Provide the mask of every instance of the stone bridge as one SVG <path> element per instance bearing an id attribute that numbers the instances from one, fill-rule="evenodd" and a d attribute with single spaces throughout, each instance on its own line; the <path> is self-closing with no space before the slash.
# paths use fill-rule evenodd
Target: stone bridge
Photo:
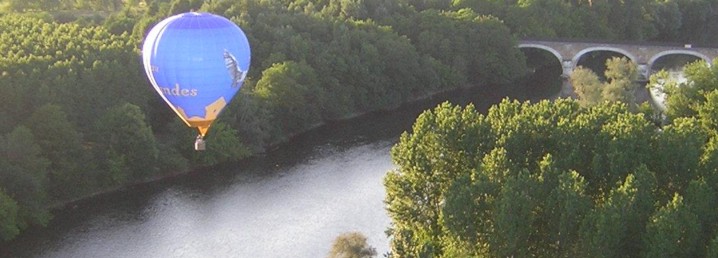
<path id="1" fill-rule="evenodd" d="M 563 72 L 561 76 L 565 79 L 569 77 L 582 56 L 588 53 L 596 51 L 609 51 L 618 53 L 624 55 L 638 65 L 639 81 L 647 81 L 651 74 L 652 67 L 659 58 L 674 54 L 694 56 L 710 63 L 718 56 L 718 47 L 708 47 L 696 46 L 689 44 L 670 44 L 639 42 L 630 42 L 626 43 L 616 42 L 610 42 L 567 40 L 519 40 L 518 48 L 534 48 L 546 50 L 556 57 L 561 64 Z M 562 95 L 564 95 L 566 89 L 562 89 Z"/>

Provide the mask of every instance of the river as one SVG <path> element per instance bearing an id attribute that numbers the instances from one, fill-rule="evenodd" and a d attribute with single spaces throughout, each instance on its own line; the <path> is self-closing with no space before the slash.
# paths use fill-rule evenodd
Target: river
<path id="1" fill-rule="evenodd" d="M 369 244 L 376 249 L 380 257 L 389 250 L 389 241 L 384 231 L 391 225 L 383 202 L 385 195 L 383 176 L 394 167 L 389 152 L 401 133 L 409 130 L 419 113 L 448 99 L 457 104 L 475 103 L 479 110 L 485 110 L 500 99 L 501 95 L 464 91 L 408 105 L 396 111 L 372 114 L 347 121 L 333 123 L 302 135 L 266 155 L 222 167 L 210 169 L 131 188 L 81 202 L 74 206 L 57 212 L 49 227 L 31 229 L 12 242 L 0 246 L 0 254 L 15 257 L 166 257 L 326 257 L 335 238 L 342 233 L 356 231 L 366 236 Z"/>

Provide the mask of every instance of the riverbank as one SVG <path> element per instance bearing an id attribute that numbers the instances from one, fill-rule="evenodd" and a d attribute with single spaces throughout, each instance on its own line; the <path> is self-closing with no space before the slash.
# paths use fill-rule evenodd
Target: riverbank
<path id="1" fill-rule="evenodd" d="M 464 86 L 459 88 L 437 91 L 422 97 L 416 98 L 397 106 L 392 109 L 382 110 L 378 110 L 362 113 L 355 113 L 339 119 L 324 121 L 303 131 L 294 133 L 282 139 L 283 141 L 274 143 L 266 147 L 265 151 L 254 154 L 244 159 L 244 160 L 266 155 L 293 144 L 297 138 L 317 130 L 337 124 L 387 113 L 396 112 L 403 109 L 413 109 L 419 106 L 430 108 L 441 102 L 452 99 L 466 103 L 470 100 L 465 97 L 477 95 L 481 91 L 485 91 L 485 94 L 480 94 L 489 99 L 493 99 L 497 100 L 509 95 L 507 91 L 501 91 L 507 87 L 502 86 L 487 90 L 486 87 L 479 86 L 475 87 Z M 50 205 L 49 208 L 53 213 L 65 209 L 73 209 L 85 203 L 111 195 L 120 192 L 132 191 L 136 189 L 147 188 L 149 184 L 159 184 L 173 180 L 177 178 L 195 173 L 200 173 L 209 170 L 231 166 L 242 161 L 238 161 L 231 164 L 220 164 L 208 167 L 195 167 L 182 171 L 176 171 L 168 174 L 158 175 L 148 179 L 94 192 L 92 194 L 77 198 L 71 200 Z"/>
<path id="2" fill-rule="evenodd" d="M 403 105 L 392 111 L 375 111 L 345 120 L 330 121 L 319 127 L 296 136 L 272 151 L 236 162 L 180 173 L 142 184 L 137 184 L 83 199 L 53 211 L 56 217 L 47 228 L 35 227 L 22 234 L 16 241 L 0 245 L 0 249 L 11 246 L 7 251 L 19 257 L 56 257 L 62 254 L 86 255 L 96 256 L 110 248 L 124 254 L 115 253 L 111 256 L 126 256 L 128 251 L 114 245 L 139 244 L 144 251 L 146 242 L 155 243 L 160 240 L 149 240 L 136 243 L 132 240 L 153 238 L 152 233 L 147 233 L 154 221 L 179 219 L 201 206 L 202 210 L 191 221 L 154 228 L 155 232 L 165 237 L 180 228 L 212 218 L 212 225 L 229 229 L 239 221 L 214 221 L 218 217 L 231 217 L 240 216 L 239 220 L 254 221 L 265 215 L 268 221 L 248 224 L 272 225 L 275 230 L 295 228 L 294 224 L 281 224 L 280 220 L 295 221 L 291 218 L 280 219 L 276 216 L 302 217 L 301 221 L 319 218 L 315 227 L 321 234 L 313 233 L 311 248 L 329 248 L 333 239 L 341 232 L 361 230 L 370 238 L 371 246 L 385 245 L 385 225 L 377 223 L 377 214 L 384 214 L 382 175 L 392 167 L 388 150 L 402 132 L 410 130 L 418 115 L 444 101 L 460 104 L 473 103 L 480 110 L 486 110 L 505 96 L 499 92 L 472 88 L 447 92 Z M 264 195 L 274 196 L 278 194 L 287 199 L 279 202 L 294 208 L 286 214 L 279 214 L 285 207 L 274 203 L 274 197 L 267 201 L 251 201 Z M 238 195 L 228 200 L 227 207 L 234 207 L 232 212 L 217 211 L 217 200 L 228 195 Z M 327 196 L 315 210 L 307 208 L 313 204 L 297 205 L 305 200 L 317 200 L 320 196 Z M 307 177 L 314 178 L 329 177 L 337 180 L 334 184 L 296 179 Z M 262 231 L 274 238 L 286 233 L 264 228 Z M 294 183 L 305 182 L 302 191 L 287 193 L 287 188 L 298 189 Z M 243 244 L 235 244 L 235 254 L 247 254 Z M 258 244 L 268 236 L 258 236 L 245 244 Z M 321 219 L 329 207 L 338 216 Z M 363 214 L 362 205 L 372 206 L 371 216 Z M 256 235 L 238 227 L 234 234 Z M 202 236 L 203 230 L 192 237 L 197 241 L 204 241 Z M 176 214 L 155 213 L 172 210 L 180 213 Z M 324 225 L 324 221 L 335 221 L 340 224 Z M 335 197 L 352 192 L 340 201 Z M 368 194 L 373 195 L 372 200 L 362 199 Z M 170 246 L 182 243 L 189 244 L 180 239 Z M 365 184 L 372 184 L 372 191 L 367 190 Z M 210 240 L 217 235 L 204 235 Z M 36 251 L 17 251 L 22 249 L 30 249 Z M 364 175 L 370 171 L 374 176 Z M 294 257 L 317 257 L 300 255 Z M 382 215 L 380 220 L 389 219 Z M 75 249 L 83 249 L 84 254 Z M 293 238 L 285 241 L 297 241 Z M 94 250 L 94 254 L 85 251 Z"/>
<path id="3" fill-rule="evenodd" d="M 307 143 L 304 147 L 295 146 L 243 161 L 231 168 L 212 169 L 108 195 L 80 204 L 76 208 L 59 211 L 53 223 L 46 228 L 33 229 L 13 242 L 0 246 L 0 257 L 257 257 L 324 257 L 328 252 L 334 239 L 343 232 L 360 231 L 369 238 L 369 244 L 382 253 L 388 250 L 388 240 L 384 232 L 390 223 L 384 207 L 383 175 L 393 167 L 388 151 L 397 136 L 378 139 L 364 133 L 354 134 L 355 128 L 364 126 L 361 117 L 359 122 L 343 122 L 295 138 L 296 143 Z M 397 121 L 381 115 L 378 123 L 391 123 Z M 395 132 L 404 128 L 389 129 Z"/>

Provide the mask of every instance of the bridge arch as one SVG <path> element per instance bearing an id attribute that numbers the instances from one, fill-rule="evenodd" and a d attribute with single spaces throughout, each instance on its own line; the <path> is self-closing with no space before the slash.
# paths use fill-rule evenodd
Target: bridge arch
<path id="1" fill-rule="evenodd" d="M 597 47 L 591 47 L 583 49 L 574 55 L 572 59 L 572 62 L 575 68 L 578 63 L 578 62 L 582 56 L 590 52 L 602 51 L 606 51 L 615 52 L 623 55 L 635 63 L 639 63 L 637 58 L 634 55 L 627 51 L 623 49 L 615 47 L 599 46 Z"/>
<path id="2" fill-rule="evenodd" d="M 535 48 L 545 50 L 549 52 L 557 58 L 560 64 L 563 60 L 563 58 L 560 52 L 553 48 L 542 44 L 523 43 L 518 45 L 518 48 Z"/>
<path id="3" fill-rule="evenodd" d="M 712 61 L 710 57 L 701 53 L 695 51 L 687 50 L 667 50 L 658 53 L 651 57 L 647 63 L 647 67 L 649 72 L 653 69 L 653 66 L 656 61 L 660 58 L 665 56 L 677 54 L 688 55 L 700 58 L 709 64 L 711 64 Z"/>

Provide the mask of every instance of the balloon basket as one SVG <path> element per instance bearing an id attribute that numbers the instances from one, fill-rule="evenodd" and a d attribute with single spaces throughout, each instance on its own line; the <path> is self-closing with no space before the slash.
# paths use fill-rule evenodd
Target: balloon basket
<path id="1" fill-rule="evenodd" d="M 206 145 L 205 142 L 201 136 L 198 136 L 194 144 L 194 147 L 196 151 L 203 151 L 206 149 Z"/>

